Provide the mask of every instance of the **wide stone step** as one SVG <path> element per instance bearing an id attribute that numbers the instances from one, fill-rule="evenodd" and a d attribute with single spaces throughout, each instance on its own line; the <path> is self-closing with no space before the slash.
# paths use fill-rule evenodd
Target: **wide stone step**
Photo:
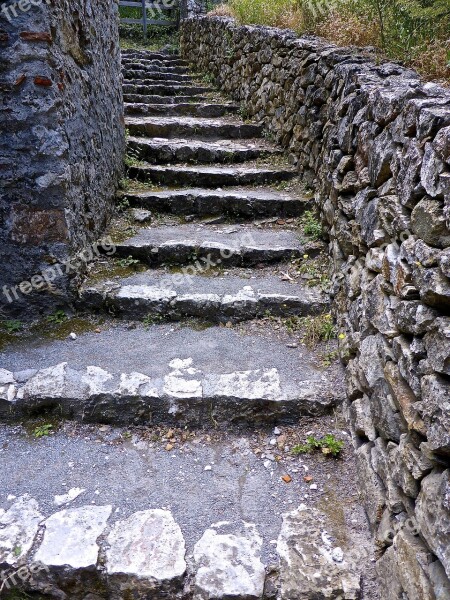
<path id="1" fill-rule="evenodd" d="M 146 70 L 127 70 L 123 70 L 124 83 L 131 82 L 135 82 L 141 85 L 147 84 L 148 82 L 152 83 L 155 81 L 164 81 L 168 83 L 174 83 L 179 84 L 179 82 L 184 82 L 191 83 L 192 79 L 191 76 L 184 74 L 178 74 L 173 72 L 169 72 Z"/>
<path id="2" fill-rule="evenodd" d="M 301 316 L 322 314 L 329 309 L 329 302 L 326 296 L 316 289 L 282 281 L 277 276 L 271 275 L 248 278 L 231 273 L 214 277 L 210 276 L 212 266 L 200 260 L 193 265 L 176 274 L 154 271 L 149 271 L 125 277 L 118 277 L 95 283 L 85 282 L 80 291 L 81 307 L 112 312 L 117 316 L 135 319 L 142 319 L 150 315 L 176 321 L 188 317 L 198 317 L 211 322 L 234 322 L 256 318 L 269 314 L 277 316 Z"/>
<path id="3" fill-rule="evenodd" d="M 210 141 L 190 139 L 144 138 L 130 136 L 127 141 L 128 149 L 134 157 L 152 164 L 159 163 L 185 162 L 206 163 L 238 163 L 263 157 L 283 155 L 283 150 L 262 140 L 254 140 L 236 141 L 230 140 Z"/>
<path id="4" fill-rule="evenodd" d="M 259 185 L 270 184 L 289 180 L 298 175 L 293 168 L 284 167 L 256 166 L 220 166 L 216 167 L 201 165 L 192 166 L 182 165 L 161 166 L 157 165 L 141 165 L 129 167 L 128 172 L 129 177 L 142 181 L 171 185 L 212 187 L 250 185 Z"/>
<path id="5" fill-rule="evenodd" d="M 136 135 L 152 137 L 179 138 L 183 138 L 190 137 L 191 139 L 208 138 L 224 138 L 235 139 L 256 138 L 261 136 L 263 131 L 263 126 L 252 124 L 246 124 L 236 120 L 227 119 L 207 119 L 188 117 L 126 117 L 126 125 L 131 135 Z"/>
<path id="6" fill-rule="evenodd" d="M 129 85 L 134 85 L 138 87 L 143 87 L 158 86 L 162 85 L 166 87 L 191 86 L 196 86 L 200 84 L 193 82 L 191 78 L 177 79 L 176 78 L 181 76 L 174 76 L 175 78 L 165 77 L 160 74 L 150 75 L 140 79 L 129 78 L 125 77 L 124 76 L 123 83 L 124 88 Z"/>
<path id="7" fill-rule="evenodd" d="M 285 261 L 305 255 L 305 249 L 296 232 L 288 230 L 265 230 L 252 226 L 243 226 L 187 224 L 176 226 L 161 226 L 142 229 L 133 237 L 116 243 L 116 253 L 121 256 L 132 256 L 150 264 L 180 264 L 193 263 L 197 260 L 213 261 L 215 265 L 234 266 L 244 266 L 281 261 Z"/>
<path id="8" fill-rule="evenodd" d="M 1 377 L 8 390 L 0 402 L 1 419 L 14 419 L 44 413 L 48 420 L 52 415 L 87 422 L 134 424 L 178 424 L 183 426 L 200 427 L 207 423 L 222 425 L 286 422 L 293 423 L 302 415 L 320 415 L 329 412 L 342 398 L 342 390 L 333 379 L 337 366 L 325 370 L 316 368 L 317 358 L 305 348 L 294 348 L 290 355 L 285 343 L 259 335 L 245 335 L 225 327 L 212 327 L 200 331 L 172 325 L 154 325 L 148 329 L 136 323 L 136 329 L 110 325 L 96 332 L 79 334 L 77 339 L 25 342 L 0 357 L 2 366 Z"/>
<path id="9" fill-rule="evenodd" d="M 189 62 L 180 58 L 178 54 L 164 54 L 155 52 L 151 52 L 143 50 L 122 50 L 122 62 L 133 61 L 141 62 L 144 64 L 148 62 L 152 63 L 157 62 L 174 65 L 189 67 Z"/>
<path id="10" fill-rule="evenodd" d="M 314 456 L 304 459 L 314 477 L 314 486 L 304 481 L 305 470 L 283 447 L 304 439 L 305 426 L 317 431 L 315 425 L 307 422 L 294 428 L 279 428 L 277 436 L 267 429 L 248 439 L 238 434 L 213 430 L 202 432 L 149 428 L 145 430 L 68 423 L 60 425 L 52 435 L 36 440 L 23 428 L 0 425 L 2 455 L 0 517 L 3 598 L 49 597 L 71 600 L 110 600 L 118 598 L 145 598 L 175 600 L 232 598 L 236 600 L 268 600 L 267 590 L 281 588 L 279 600 L 293 600 L 297 590 L 305 600 L 315 600 L 324 580 L 332 598 L 361 598 L 361 575 L 366 584 L 373 568 L 370 536 L 358 498 L 355 469 L 350 460 L 326 460 Z M 337 494 L 342 518 L 335 518 L 328 506 Z M 326 417 L 325 424 L 348 444 L 348 435 L 334 428 L 332 418 Z"/>
<path id="11" fill-rule="evenodd" d="M 135 57 L 131 56 L 127 57 L 122 56 L 121 64 L 123 68 L 131 67 L 146 68 L 158 67 L 164 69 L 185 69 L 185 71 L 189 71 L 189 65 L 185 60 L 175 58 L 167 60 L 153 59 L 147 59 L 139 57 Z"/>
<path id="12" fill-rule="evenodd" d="M 215 118 L 224 116 L 228 114 L 234 114 L 239 111 L 239 107 L 234 104 L 214 104 L 203 102 L 191 102 L 165 103 L 157 102 L 153 103 L 141 102 L 130 103 L 126 102 L 124 106 L 126 115 L 135 115 L 160 116 L 164 117 L 173 116 L 183 116 L 209 118 Z"/>
<path id="13" fill-rule="evenodd" d="M 123 86 L 123 94 L 129 94 L 170 96 L 174 97 L 179 96 L 199 95 L 211 92 L 211 88 L 205 86 L 195 85 L 184 85 L 180 83 L 179 85 L 168 85 L 165 83 L 149 85 L 139 85 L 135 83 L 125 83 Z"/>
<path id="14" fill-rule="evenodd" d="M 122 72 L 126 73 L 138 71 L 144 73 L 152 73 L 159 72 L 169 74 L 169 73 L 178 74 L 189 74 L 189 70 L 185 67 L 170 66 L 159 64 L 156 61 L 148 64 L 144 64 L 140 62 L 130 62 L 122 64 Z"/>
<path id="15" fill-rule="evenodd" d="M 146 104 L 151 105 L 171 105 L 193 103 L 208 103 L 209 99 L 201 94 L 191 94 L 184 96 L 180 95 L 174 96 L 148 95 L 144 94 L 124 93 L 124 102 L 127 103 Z"/>
<path id="16" fill-rule="evenodd" d="M 211 189 L 195 188 L 172 189 L 161 191 L 152 191 L 129 192 L 124 195 L 131 206 L 152 210 L 162 213 L 169 213 L 177 215 L 195 215 L 202 217 L 221 215 L 232 217 L 256 218 L 261 217 L 297 217 L 311 206 L 311 200 L 297 195 L 292 195 L 269 188 L 257 188 L 246 187 L 242 188 Z"/>

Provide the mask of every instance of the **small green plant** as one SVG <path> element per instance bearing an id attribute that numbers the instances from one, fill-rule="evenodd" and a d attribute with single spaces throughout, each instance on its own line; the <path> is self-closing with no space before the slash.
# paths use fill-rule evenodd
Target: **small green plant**
<path id="1" fill-rule="evenodd" d="M 23 323 L 18 320 L 6 320 L 1 323 L 2 328 L 8 332 L 6 333 L 15 333 L 19 331 L 23 328 Z"/>
<path id="2" fill-rule="evenodd" d="M 304 317 L 299 320 L 303 328 L 303 335 L 302 340 L 307 346 L 312 347 L 322 341 L 329 341 L 336 337 L 336 331 L 331 314 L 327 314 Z"/>
<path id="3" fill-rule="evenodd" d="M 321 239 L 322 235 L 322 227 L 319 221 L 313 211 L 305 211 L 301 219 L 301 225 L 302 223 L 304 233 L 312 240 L 317 240 Z"/>
<path id="4" fill-rule="evenodd" d="M 117 258 L 117 262 L 118 266 L 122 268 L 137 267 L 140 263 L 139 259 L 136 259 L 131 255 L 128 256 L 124 258 L 118 259 Z"/>
<path id="5" fill-rule="evenodd" d="M 125 212 L 130 206 L 128 199 L 124 197 L 118 197 L 116 201 L 116 207 L 119 212 Z M 128 184 L 129 180 L 126 179 L 121 181 L 127 182 L 123 184 L 125 187 L 121 189 L 125 189 Z"/>
<path id="6" fill-rule="evenodd" d="M 328 290 L 331 282 L 328 276 L 328 258 L 321 255 L 317 258 L 311 259 L 308 255 L 304 255 L 302 259 L 294 259 L 292 262 L 294 268 L 297 273 L 300 274 L 305 281 L 308 287 L 319 287 L 324 291 Z"/>
<path id="7" fill-rule="evenodd" d="M 15 546 L 13 552 L 15 557 L 19 557 L 22 552 L 22 547 L 20 546 Z"/>
<path id="8" fill-rule="evenodd" d="M 209 73 L 206 73 L 201 76 L 202 83 L 203 82 L 207 84 L 214 84 L 214 77 L 213 75 Z"/>
<path id="9" fill-rule="evenodd" d="M 150 313 L 144 317 L 142 321 L 143 324 L 145 328 L 149 328 L 153 325 L 160 323 L 164 321 L 164 319 L 163 315 Z"/>
<path id="10" fill-rule="evenodd" d="M 339 354 L 338 350 L 333 350 L 327 352 L 323 354 L 321 362 L 322 367 L 328 367 L 339 358 Z"/>
<path id="11" fill-rule="evenodd" d="M 55 325 L 61 324 L 68 320 L 68 317 L 66 313 L 62 310 L 57 310 L 54 314 L 47 316 L 47 321 L 52 324 Z"/>
<path id="12" fill-rule="evenodd" d="M 52 428 L 53 430 L 53 425 L 48 423 L 46 424 L 40 425 L 35 428 L 33 432 L 34 437 L 39 438 L 45 437 L 50 435 Z"/>
<path id="13" fill-rule="evenodd" d="M 328 434 L 319 439 L 318 439 L 313 436 L 308 436 L 305 444 L 299 444 L 293 447 L 291 451 L 293 455 L 305 454 L 306 453 L 313 453 L 319 450 L 325 455 L 330 455 L 334 457 L 338 457 L 346 444 L 341 440 L 336 439 L 334 435 Z"/>

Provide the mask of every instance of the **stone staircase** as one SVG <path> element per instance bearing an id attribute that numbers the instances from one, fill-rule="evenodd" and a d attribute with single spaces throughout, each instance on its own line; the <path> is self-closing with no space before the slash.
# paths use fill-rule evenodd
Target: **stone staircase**
<path id="1" fill-rule="evenodd" d="M 31 442 L 22 426 L 12 423 L 0 429 L 4 463 L 0 488 L 7 491 L 0 508 L 0 567 L 6 569 L 0 596 L 7 598 L 19 568 L 28 569 L 22 588 L 48 598 L 83 600 L 135 599 L 252 600 L 376 599 L 367 526 L 357 495 L 350 438 L 332 415 L 344 397 L 340 365 L 324 365 L 319 350 L 303 344 L 299 333 L 284 325 L 328 313 L 330 301 L 322 290 L 293 275 L 292 264 L 309 264 L 323 255 L 325 243 L 307 238 L 299 218 L 312 204 L 280 149 L 265 137 L 262 126 L 239 119 L 239 107 L 222 98 L 208 85 L 198 83 L 180 57 L 129 49 L 123 52 L 124 93 L 129 156 L 127 188 L 118 200 L 124 211 L 111 227 L 115 253 L 101 255 L 79 290 L 79 307 L 94 323 L 60 339 L 27 341 L 0 353 L 0 413 L 4 419 L 52 422 L 53 434 Z M 319 436 L 332 432 L 348 442 L 342 459 L 292 454 L 292 448 L 312 434 Z"/>

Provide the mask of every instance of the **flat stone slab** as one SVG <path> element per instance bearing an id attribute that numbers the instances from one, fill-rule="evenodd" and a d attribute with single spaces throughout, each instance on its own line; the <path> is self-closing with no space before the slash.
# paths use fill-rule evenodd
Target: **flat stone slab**
<path id="1" fill-rule="evenodd" d="M 170 511 L 158 509 L 136 512 L 123 521 L 117 521 L 106 539 L 105 566 L 111 592 L 121 594 L 140 593 L 166 595 L 176 599 L 178 591 L 182 588 L 182 580 L 186 570 L 185 555 L 186 551 L 184 538 L 179 526 L 175 521 Z"/>
<path id="2" fill-rule="evenodd" d="M 353 547 L 353 552 L 346 554 L 333 537 L 332 524 L 320 511 L 302 504 L 298 509 L 283 515 L 283 523 L 277 544 L 277 550 L 280 557 L 280 571 L 281 579 L 280 600 L 315 600 L 319 598 L 326 600 L 359 600 L 361 591 L 361 564 L 358 564 L 360 557 L 357 547 Z"/>
<path id="3" fill-rule="evenodd" d="M 343 391 L 334 379 L 341 377 L 338 365 L 321 371 L 314 366 L 315 356 L 305 349 L 299 349 L 287 360 L 289 351 L 283 343 L 257 336 L 243 335 L 230 329 L 214 327 L 201 331 L 161 325 L 131 330 L 118 325 L 100 333 L 86 333 L 73 340 L 35 343 L 0 355 L 1 363 L 14 374 L 14 395 L 0 404 L 2 417 L 6 419 L 32 412 L 36 414 L 44 410 L 78 420 L 118 423 L 182 423 L 197 426 L 214 418 L 217 423 L 226 424 L 253 422 L 295 421 L 302 414 L 320 415 L 325 413 L 342 400 Z"/>
<path id="4" fill-rule="evenodd" d="M 289 230 L 265 230 L 250 226 L 239 226 L 219 225 L 211 226 L 200 224 L 186 224 L 177 226 L 160 226 L 141 229 L 134 237 L 116 243 L 116 254 L 122 256 L 133 256 L 150 264 L 167 263 L 177 264 L 194 263 L 199 260 L 211 266 L 222 265 L 226 267 L 254 265 L 259 263 L 285 261 L 304 256 L 305 250 L 297 232 Z"/>
<path id="5" fill-rule="evenodd" d="M 126 126 L 132 135 L 137 135 L 153 137 L 185 138 L 187 136 L 193 139 L 197 139 L 202 137 L 215 138 L 228 138 L 232 139 L 241 138 L 256 138 L 262 136 L 263 128 L 261 125 L 247 124 L 239 120 L 223 119 L 212 119 L 188 117 L 132 117 L 128 116 L 125 120 Z"/>
<path id="6" fill-rule="evenodd" d="M 241 166 L 224 166 L 215 167 L 201 164 L 193 166 L 182 164 L 170 165 L 172 166 L 156 165 L 149 165 L 131 166 L 128 170 L 129 177 L 143 181 L 149 181 L 169 185 L 201 186 L 208 188 L 216 188 L 220 186 L 262 185 L 275 183 L 290 180 L 298 174 L 293 168 L 284 167 L 256 166 L 245 164 Z"/>
<path id="7" fill-rule="evenodd" d="M 194 94 L 203 94 L 211 92 L 211 88 L 205 86 L 195 85 L 188 85 L 178 82 L 178 85 L 166 85 L 166 82 L 155 83 L 151 85 L 140 85 L 133 82 L 124 84 L 122 88 L 124 94 L 138 94 L 151 95 L 174 96 L 188 96 Z"/>
<path id="8" fill-rule="evenodd" d="M 248 600 L 259 600 L 263 595 L 265 579 L 265 565 L 261 562 L 262 540 L 254 524 L 242 522 L 235 523 L 221 522 L 211 526 L 197 543 L 194 550 L 194 556 L 196 571 L 193 587 L 193 600 L 225 600 L 229 598 L 240 598 Z"/>
<path id="9" fill-rule="evenodd" d="M 194 140 L 190 139 L 146 138 L 130 136 L 127 140 L 127 146 L 135 157 L 150 163 L 187 162 L 214 163 L 237 163 L 264 157 L 281 155 L 283 151 L 264 141 L 250 139 L 237 141 L 227 139 L 216 141 Z"/>
<path id="10" fill-rule="evenodd" d="M 125 102 L 124 106 L 126 115 L 139 115 L 137 114 L 152 116 L 181 116 L 200 117 L 215 118 L 238 112 L 239 106 L 232 104 L 212 104 L 205 102 L 179 102 L 170 104 L 150 101 L 151 102 Z"/>
<path id="11" fill-rule="evenodd" d="M 43 522 L 44 532 L 43 539 L 34 557 L 34 561 L 39 562 L 50 567 L 67 567 L 71 569 L 91 569 L 97 566 L 99 551 L 97 540 L 104 532 L 112 510 L 112 506 L 83 506 L 79 508 L 71 508 L 55 513 Z"/>
<path id="12" fill-rule="evenodd" d="M 158 212 L 166 212 L 179 215 L 187 215 L 208 216 L 221 215 L 245 217 L 254 219 L 263 216 L 297 217 L 311 206 L 311 200 L 301 196 L 281 192 L 271 188 L 262 188 L 242 187 L 238 188 L 213 189 L 197 188 L 172 189 L 161 191 L 126 192 L 125 196 L 131 205 L 152 209 Z"/>
<path id="13" fill-rule="evenodd" d="M 128 103 L 139 103 L 142 105 L 159 105 L 163 104 L 168 105 L 199 103 L 207 103 L 207 98 L 199 94 L 189 94 L 185 96 L 181 95 L 172 96 L 156 95 L 137 94 L 130 92 L 132 93 L 124 93 L 125 108 Z"/>
<path id="14" fill-rule="evenodd" d="M 160 69 L 133 69 L 127 68 L 122 70 L 124 78 L 124 83 L 139 83 L 140 85 L 145 84 L 150 80 L 151 82 L 156 81 L 163 81 L 169 83 L 179 84 L 181 82 L 192 83 L 192 77 L 186 74 L 173 71 L 167 71 Z"/>
<path id="15" fill-rule="evenodd" d="M 39 510 L 38 504 L 35 499 L 29 497 L 27 493 L 17 499 L 9 509 L 0 513 L 0 567 L 11 566 L 15 564 L 27 554 L 31 548 L 38 531 L 40 523 L 43 517 Z"/>
<path id="16" fill-rule="evenodd" d="M 163 316 L 168 319 L 176 320 L 188 316 L 200 317 L 205 320 L 224 322 L 251 319 L 268 314 L 284 316 L 295 315 L 301 316 L 324 313 L 329 307 L 329 300 L 320 290 L 282 281 L 277 276 L 254 277 L 250 279 L 229 274 L 216 277 L 195 275 L 190 268 L 183 272 L 172 274 L 152 270 L 127 277 L 110 279 L 91 285 L 88 280 L 80 290 L 80 296 L 83 306 L 92 309 L 105 309 L 109 311 L 113 308 L 116 315 L 132 318 L 143 318 L 150 314 Z M 208 270 L 205 266 L 204 273 L 208 276 Z"/>

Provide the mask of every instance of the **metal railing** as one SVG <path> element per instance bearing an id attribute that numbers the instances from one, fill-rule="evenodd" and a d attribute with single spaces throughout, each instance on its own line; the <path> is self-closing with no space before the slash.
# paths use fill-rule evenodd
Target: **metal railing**
<path id="1" fill-rule="evenodd" d="M 158 0 L 154 1 L 144 0 L 119 0 L 119 7 L 128 7 L 141 10 L 141 18 L 134 18 L 120 17 L 121 23 L 132 24 L 137 24 L 143 26 L 144 38 L 147 37 L 148 26 L 155 25 L 176 27 L 179 23 L 178 14 L 179 0 Z M 165 12 L 173 13 L 174 19 L 163 18 Z M 151 10 L 151 16 L 147 13 Z"/>

